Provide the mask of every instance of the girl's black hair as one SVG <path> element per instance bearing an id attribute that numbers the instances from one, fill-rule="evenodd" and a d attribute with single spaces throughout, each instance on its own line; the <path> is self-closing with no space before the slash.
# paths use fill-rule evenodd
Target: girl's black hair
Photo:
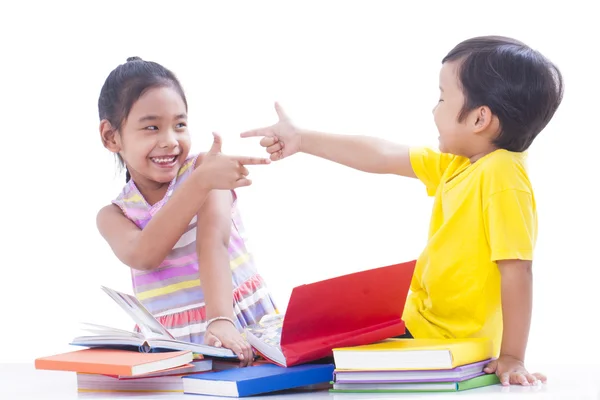
<path id="1" fill-rule="evenodd" d="M 185 105 L 187 112 L 187 100 L 181 84 L 174 73 L 157 63 L 143 60 L 139 57 L 129 57 L 126 63 L 119 65 L 108 76 L 101 90 L 98 102 L 99 118 L 110 122 L 114 130 L 118 131 L 128 116 L 134 103 L 149 89 L 160 87 L 171 87 L 179 93 Z M 126 183 L 132 178 L 120 155 L 117 155 L 120 165 L 126 169 Z"/>

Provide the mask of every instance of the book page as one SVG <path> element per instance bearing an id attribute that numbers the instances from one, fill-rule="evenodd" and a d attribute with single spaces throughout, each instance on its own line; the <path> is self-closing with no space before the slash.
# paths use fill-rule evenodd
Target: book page
<path id="1" fill-rule="evenodd" d="M 139 333 L 116 328 L 109 327 L 101 325 L 89 323 L 83 322 L 85 323 L 81 323 L 81 329 L 84 331 L 101 335 L 108 336 L 117 336 L 134 337 L 143 339 L 143 335 Z"/>
<path id="2" fill-rule="evenodd" d="M 246 330 L 258 339 L 269 346 L 277 348 L 280 348 L 281 335 L 283 326 L 284 315 L 280 314 L 275 315 L 267 315 L 262 318 L 259 323 L 246 327 Z"/>
<path id="3" fill-rule="evenodd" d="M 172 335 L 168 332 L 138 300 L 135 296 L 122 293 L 106 287 L 102 286 L 102 289 L 126 311 L 136 323 L 146 339 L 159 338 L 170 339 L 174 339 Z"/>

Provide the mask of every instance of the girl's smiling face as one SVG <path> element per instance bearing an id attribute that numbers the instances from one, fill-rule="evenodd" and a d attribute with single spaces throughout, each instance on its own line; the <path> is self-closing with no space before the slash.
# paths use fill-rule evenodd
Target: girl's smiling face
<path id="1" fill-rule="evenodd" d="M 119 132 L 115 137 L 118 152 L 125 163 L 132 178 L 135 182 L 147 181 L 159 183 L 169 183 L 174 179 L 189 154 L 191 143 L 187 125 L 187 107 L 180 94 L 169 85 L 148 89 L 133 105 Z"/>

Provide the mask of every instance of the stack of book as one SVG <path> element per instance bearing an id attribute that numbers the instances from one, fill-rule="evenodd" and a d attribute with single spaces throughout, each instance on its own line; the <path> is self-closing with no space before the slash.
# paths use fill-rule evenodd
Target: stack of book
<path id="1" fill-rule="evenodd" d="M 152 353 L 145 353 L 129 350 L 94 348 L 74 351 L 36 359 L 34 364 L 37 369 L 74 372 L 77 376 L 77 386 L 79 391 L 85 392 L 89 391 L 110 392 L 116 391 L 135 392 L 141 391 L 170 392 L 183 392 L 183 386 L 180 377 L 192 374 L 196 374 L 212 370 L 212 360 L 205 359 L 201 356 L 195 356 L 189 351 L 179 351 Z"/>
<path id="2" fill-rule="evenodd" d="M 334 349 L 335 368 L 332 392 L 343 393 L 391 393 L 414 392 L 454 392 L 498 384 L 499 380 L 495 374 L 484 374 L 484 367 L 492 358 L 493 353 L 491 340 L 486 339 L 390 339 L 369 345 Z"/>

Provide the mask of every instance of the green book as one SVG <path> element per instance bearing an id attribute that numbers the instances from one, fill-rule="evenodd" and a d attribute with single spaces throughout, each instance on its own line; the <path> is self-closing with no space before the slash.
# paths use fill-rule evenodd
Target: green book
<path id="1" fill-rule="evenodd" d="M 334 383 L 330 392 L 339 393 L 398 393 L 431 392 L 454 392 L 494 385 L 500 383 L 499 378 L 494 374 L 486 374 L 460 382 L 432 382 L 398 383 Z"/>

